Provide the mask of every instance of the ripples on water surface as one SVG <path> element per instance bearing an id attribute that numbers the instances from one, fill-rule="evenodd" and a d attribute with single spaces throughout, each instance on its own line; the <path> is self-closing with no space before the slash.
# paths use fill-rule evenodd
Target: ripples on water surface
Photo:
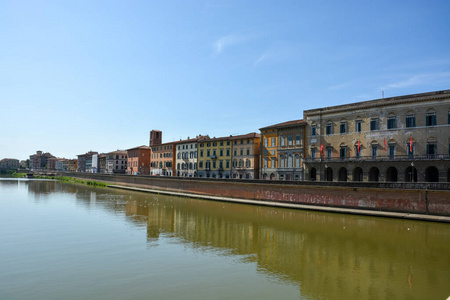
<path id="1" fill-rule="evenodd" d="M 83 186 L 52 181 L 32 180 L 0 179 L 0 299 L 306 299 L 446 299 L 450 294 L 450 225 L 446 224 L 312 212 L 224 203 Z"/>

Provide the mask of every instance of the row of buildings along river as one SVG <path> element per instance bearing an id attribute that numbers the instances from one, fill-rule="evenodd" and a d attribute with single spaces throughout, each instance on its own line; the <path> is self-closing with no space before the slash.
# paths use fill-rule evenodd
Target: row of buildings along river
<path id="1" fill-rule="evenodd" d="M 136 174 L 162 176 L 280 180 L 335 181 L 426 182 L 450 182 L 450 90 L 439 91 L 359 102 L 343 105 L 307 110 L 303 112 L 303 118 L 260 128 L 260 133 L 255 132 L 236 136 L 213 137 L 202 135 L 174 142 L 162 143 L 162 131 L 154 130 L 150 132 L 149 144 L 121 151 L 102 153 L 91 151 L 80 155 L 75 159 L 61 159 L 40 151 L 30 157 L 30 168 L 79 172 Z"/>

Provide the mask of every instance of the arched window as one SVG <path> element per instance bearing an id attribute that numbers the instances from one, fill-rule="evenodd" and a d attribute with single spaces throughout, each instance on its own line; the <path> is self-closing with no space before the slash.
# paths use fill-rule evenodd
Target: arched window
<path id="1" fill-rule="evenodd" d="M 289 134 L 288 135 L 288 145 L 291 146 L 293 145 L 293 137 L 291 133 Z"/>
<path id="2" fill-rule="evenodd" d="M 287 166 L 288 168 L 292 168 L 293 166 L 293 157 L 290 153 L 287 158 Z"/>
<path id="3" fill-rule="evenodd" d="M 285 168 L 285 157 L 286 156 L 282 155 L 280 157 L 280 166 L 281 168 Z"/>
<path id="4" fill-rule="evenodd" d="M 286 139 L 285 135 L 281 135 L 281 146 L 286 146 Z"/>
<path id="5" fill-rule="evenodd" d="M 251 161 L 248 159 L 246 159 L 246 168 L 250 168 L 251 166 Z"/>
<path id="6" fill-rule="evenodd" d="M 295 156 L 295 166 L 296 168 L 300 168 L 301 167 L 300 162 L 300 156 L 301 155 L 297 154 Z"/>
<path id="7" fill-rule="evenodd" d="M 295 144 L 298 146 L 301 145 L 301 137 L 300 133 L 297 133 L 296 136 Z"/>
<path id="8" fill-rule="evenodd" d="M 239 167 L 242 168 L 244 167 L 244 162 L 241 158 L 239 161 Z"/>

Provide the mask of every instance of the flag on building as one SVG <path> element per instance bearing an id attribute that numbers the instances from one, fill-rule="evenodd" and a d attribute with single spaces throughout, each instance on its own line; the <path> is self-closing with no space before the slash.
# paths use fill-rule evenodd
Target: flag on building
<path id="1" fill-rule="evenodd" d="M 321 144 L 321 148 L 320 148 L 322 156 L 323 154 L 323 144 Z"/>
<path id="2" fill-rule="evenodd" d="M 411 136 L 410 141 L 410 151 L 412 154 L 413 148 L 413 141 Z"/>
<path id="3" fill-rule="evenodd" d="M 384 138 L 384 146 L 383 149 L 385 153 L 386 150 L 386 142 Z"/>
<path id="4" fill-rule="evenodd" d="M 360 153 L 360 149 L 361 145 L 360 146 L 360 142 L 358 139 L 358 153 Z"/>

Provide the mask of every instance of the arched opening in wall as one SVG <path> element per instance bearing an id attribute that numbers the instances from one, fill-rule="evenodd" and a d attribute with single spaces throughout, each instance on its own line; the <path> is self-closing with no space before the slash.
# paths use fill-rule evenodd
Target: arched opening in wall
<path id="1" fill-rule="evenodd" d="M 263 180 L 267 180 L 268 179 L 268 175 L 269 174 L 265 173 L 263 175 Z"/>
<path id="2" fill-rule="evenodd" d="M 429 166 L 425 171 L 425 181 L 428 182 L 439 182 L 439 172 L 437 168 L 433 166 Z"/>
<path id="3" fill-rule="evenodd" d="M 394 167 L 389 167 L 386 172 L 386 181 L 389 182 L 397 182 L 398 180 L 398 173 L 396 168 Z"/>
<path id="4" fill-rule="evenodd" d="M 372 167 L 369 171 L 369 181 L 371 181 L 378 182 L 379 180 L 379 175 L 380 173 L 378 168 L 376 167 Z"/>
<path id="5" fill-rule="evenodd" d="M 342 166 L 339 170 L 339 181 L 347 181 L 347 169 L 343 167 Z"/>
<path id="6" fill-rule="evenodd" d="M 271 173 L 270 178 L 270 180 L 275 180 L 276 179 L 276 175 L 273 173 Z"/>
<path id="7" fill-rule="evenodd" d="M 326 181 L 333 181 L 333 170 L 329 167 L 328 166 L 325 170 L 325 177 Z"/>
<path id="8" fill-rule="evenodd" d="M 312 181 L 316 181 L 317 172 L 315 168 L 311 168 L 310 173 L 310 180 Z M 450 170 L 449 171 L 450 173 Z"/>
<path id="9" fill-rule="evenodd" d="M 405 182 L 417 182 L 417 169 L 415 167 L 411 166 L 410 166 L 406 168 L 405 173 Z"/>
<path id="10" fill-rule="evenodd" d="M 356 167 L 353 172 L 353 181 L 357 181 L 362 182 L 363 180 L 363 171 L 360 167 Z"/>

